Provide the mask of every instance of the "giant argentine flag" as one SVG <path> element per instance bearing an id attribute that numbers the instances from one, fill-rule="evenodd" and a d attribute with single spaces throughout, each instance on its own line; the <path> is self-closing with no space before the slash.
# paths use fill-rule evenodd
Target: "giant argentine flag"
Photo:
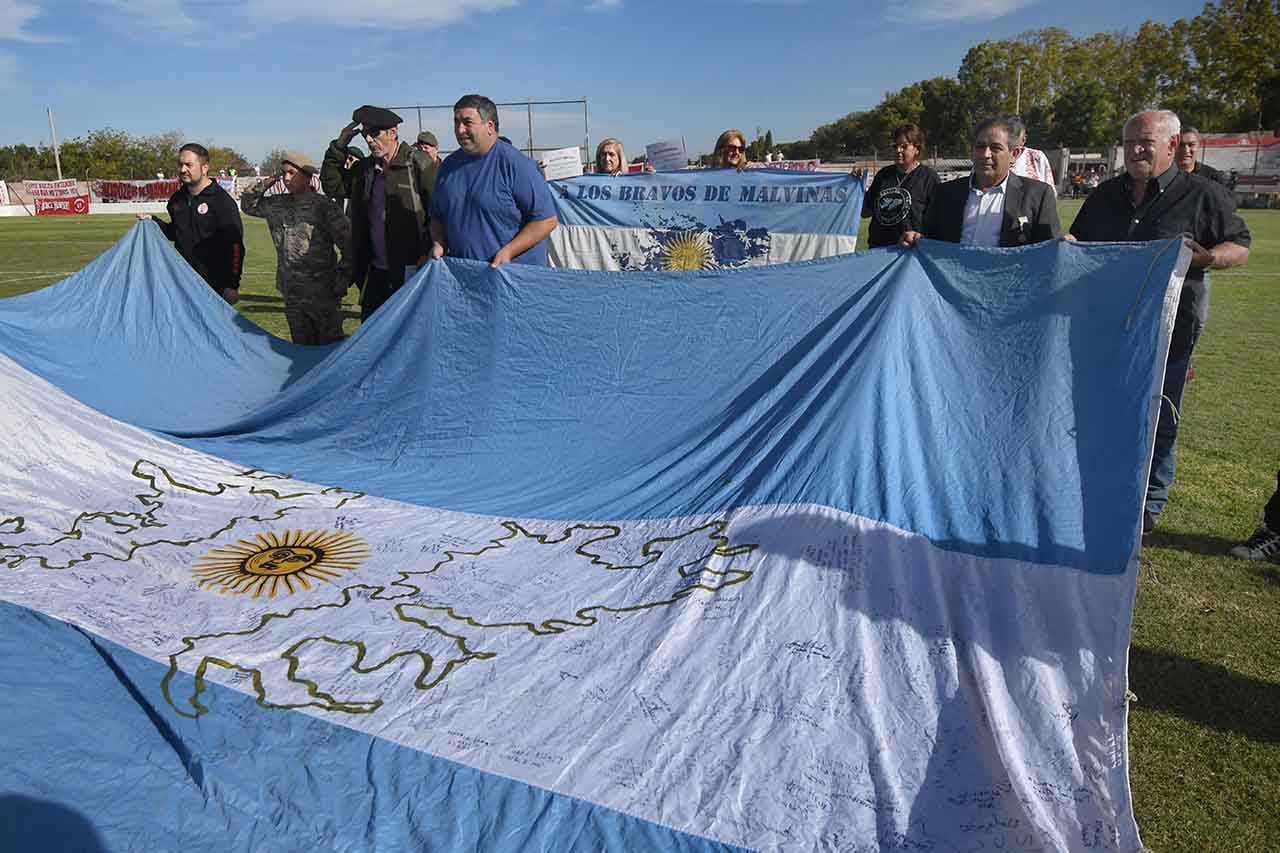
<path id="1" fill-rule="evenodd" d="M 742 171 L 718 169 L 620 175 L 587 175 L 552 182 L 559 224 L 548 240 L 551 265 L 580 269 L 643 271 L 729 269 L 812 259 L 854 252 L 863 194 L 862 181 L 850 175 L 763 169 Z"/>
<path id="2" fill-rule="evenodd" d="M 450 260 L 430 264 L 347 342 L 306 350 L 265 335 L 220 301 L 145 223 L 80 273 L 45 290 L 0 302 L 0 674 L 0 850 L 415 850 L 1139 850 L 1127 779 L 1126 656 L 1135 588 L 1140 510 L 1168 333 L 1187 255 L 1176 243 L 979 250 L 936 244 L 744 271 L 624 276 Z"/>

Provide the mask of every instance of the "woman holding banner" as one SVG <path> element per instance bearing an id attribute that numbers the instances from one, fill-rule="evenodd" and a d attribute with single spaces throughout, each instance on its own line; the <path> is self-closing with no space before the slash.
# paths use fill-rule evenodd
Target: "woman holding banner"
<path id="1" fill-rule="evenodd" d="M 740 171 L 748 167 L 745 138 L 741 130 L 730 129 L 723 132 L 717 139 L 712 159 L 712 168 L 734 168 Z"/>
<path id="2" fill-rule="evenodd" d="M 618 139 L 610 137 L 601 141 L 597 148 L 595 158 L 595 170 L 597 174 L 604 174 L 614 176 L 625 173 L 628 165 L 626 160 L 622 143 Z"/>
<path id="3" fill-rule="evenodd" d="M 922 225 L 924 212 L 933 193 L 940 181 L 936 173 L 919 160 L 925 146 L 924 131 L 915 124 L 907 123 L 894 129 L 895 163 L 878 171 L 864 197 L 861 218 L 871 218 L 868 231 L 868 244 L 871 248 L 896 245 L 905 231 L 918 231 Z"/>

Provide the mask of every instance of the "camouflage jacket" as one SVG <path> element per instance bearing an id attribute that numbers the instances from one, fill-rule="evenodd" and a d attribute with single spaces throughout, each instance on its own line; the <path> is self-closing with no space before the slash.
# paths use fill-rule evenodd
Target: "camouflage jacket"
<path id="1" fill-rule="evenodd" d="M 259 185 L 242 192 L 241 208 L 245 214 L 265 219 L 277 252 L 277 288 L 283 292 L 289 284 L 322 284 L 349 283 L 351 279 L 348 257 L 351 233 L 350 223 L 339 205 L 321 193 L 313 191 L 298 195 L 287 193 L 263 197 L 269 186 Z M 338 262 L 335 250 L 342 253 L 342 264 Z"/>

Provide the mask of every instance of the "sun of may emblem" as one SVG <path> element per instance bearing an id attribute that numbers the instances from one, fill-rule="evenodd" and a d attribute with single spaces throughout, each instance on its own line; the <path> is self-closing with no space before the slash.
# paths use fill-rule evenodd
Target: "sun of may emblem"
<path id="1" fill-rule="evenodd" d="M 668 240 L 664 248 L 663 268 L 670 271 L 689 271 L 707 269 L 712 259 L 712 253 L 703 233 L 697 232 L 680 232 Z"/>
<path id="2" fill-rule="evenodd" d="M 343 531 L 293 530 L 278 534 L 274 532 L 259 534 L 252 540 L 241 540 L 233 545 L 213 549 L 193 565 L 200 588 L 239 594 L 251 593 L 255 599 L 263 595 L 273 598 L 278 594 L 291 594 L 300 589 L 310 589 L 313 582 L 327 582 L 357 567 L 370 553 L 367 543 L 352 534 Z"/>

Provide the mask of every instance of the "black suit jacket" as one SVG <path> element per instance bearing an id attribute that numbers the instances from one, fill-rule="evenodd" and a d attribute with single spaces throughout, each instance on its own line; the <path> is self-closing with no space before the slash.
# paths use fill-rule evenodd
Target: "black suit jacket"
<path id="1" fill-rule="evenodd" d="M 1062 235 L 1053 188 L 1041 181 L 1025 179 L 1010 173 L 1005 191 L 1004 210 L 999 243 L 1000 247 L 1015 247 L 1055 239 Z M 961 241 L 964 218 L 964 211 L 970 188 L 970 179 L 966 177 L 943 183 L 935 189 L 924 215 L 924 236 L 957 243 Z M 1024 216 L 1025 222 L 1018 221 Z"/>

